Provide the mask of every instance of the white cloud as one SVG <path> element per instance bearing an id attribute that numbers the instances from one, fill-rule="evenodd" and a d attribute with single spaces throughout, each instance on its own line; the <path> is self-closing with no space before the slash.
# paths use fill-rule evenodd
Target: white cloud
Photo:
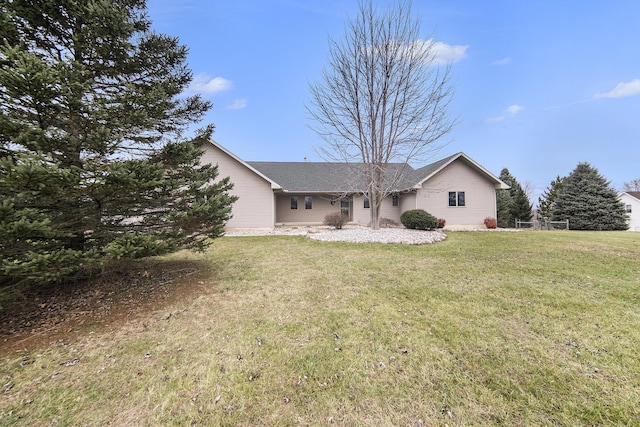
<path id="1" fill-rule="evenodd" d="M 409 45 L 399 45 L 393 46 L 398 48 L 395 52 L 399 60 L 410 58 L 414 58 L 414 52 L 419 58 L 431 61 L 435 65 L 441 65 L 452 64 L 458 62 L 466 57 L 466 51 L 469 47 L 465 45 L 450 45 L 430 39 L 418 40 Z M 367 48 L 371 54 L 378 54 L 382 56 L 388 55 L 388 49 L 381 46 Z"/>
<path id="2" fill-rule="evenodd" d="M 431 40 L 426 41 L 432 44 L 432 48 L 435 55 L 434 59 L 434 63 L 439 64 L 443 64 L 454 63 L 458 62 L 466 57 L 466 52 L 469 46 L 465 45 L 448 45 L 448 44 Z"/>
<path id="3" fill-rule="evenodd" d="M 234 110 L 241 109 L 245 108 L 248 104 L 248 100 L 246 99 L 235 99 L 233 103 L 227 106 L 226 109 Z"/>
<path id="4" fill-rule="evenodd" d="M 486 118 L 485 123 L 489 124 L 493 124 L 504 120 L 506 118 L 503 116 L 499 116 L 495 117 Z"/>
<path id="5" fill-rule="evenodd" d="M 190 91 L 202 93 L 207 93 L 211 94 L 230 89 L 232 85 L 231 81 L 221 77 L 210 78 L 210 76 L 204 74 L 200 74 L 195 76 L 189 88 Z"/>
<path id="6" fill-rule="evenodd" d="M 620 98 L 632 96 L 636 95 L 640 95 L 640 79 L 636 79 L 626 83 L 620 83 L 611 91 L 594 95 L 594 98 Z"/>
<path id="7" fill-rule="evenodd" d="M 524 109 L 523 108 L 523 107 L 519 105 L 510 105 L 505 111 L 508 115 L 513 116 L 517 114 Z"/>
<path id="8" fill-rule="evenodd" d="M 497 123 L 509 118 L 513 117 L 525 109 L 522 106 L 515 104 L 510 106 L 503 110 L 501 115 L 499 116 L 487 118 L 484 123 L 490 124 Z"/>
<path id="9" fill-rule="evenodd" d="M 505 65 L 511 62 L 512 60 L 512 58 L 510 57 L 507 57 L 491 62 L 491 65 L 496 65 L 500 66 Z"/>

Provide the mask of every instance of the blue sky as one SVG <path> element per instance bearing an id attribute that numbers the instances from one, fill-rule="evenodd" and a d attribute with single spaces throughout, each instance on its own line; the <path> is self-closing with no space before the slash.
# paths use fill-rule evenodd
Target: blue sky
<path id="1" fill-rule="evenodd" d="M 489 1 L 467 0 L 413 0 L 413 12 L 421 17 L 423 38 L 435 37 L 442 44 L 442 53 L 451 61 L 455 96 L 449 114 L 459 120 L 438 157 L 463 151 L 498 176 L 504 166 L 523 184 L 528 183 L 533 191 L 533 202 L 557 175 L 567 176 L 579 162 L 589 162 L 618 189 L 624 183 L 640 177 L 640 47 L 640 2 L 636 0 L 611 0 L 607 2 L 587 2 L 583 0 Z M 156 31 L 178 37 L 190 50 L 188 62 L 196 77 L 191 88 L 215 104 L 204 122 L 216 124 L 215 140 L 245 160 L 285 161 L 321 161 L 314 149 L 324 143 L 309 127 L 311 123 L 304 105 L 310 104 L 309 82 L 316 82 L 328 62 L 328 37 L 342 38 L 347 17 L 357 14 L 358 0 L 148 0 L 149 15 Z M 378 7 L 391 7 L 395 0 L 378 0 Z"/>

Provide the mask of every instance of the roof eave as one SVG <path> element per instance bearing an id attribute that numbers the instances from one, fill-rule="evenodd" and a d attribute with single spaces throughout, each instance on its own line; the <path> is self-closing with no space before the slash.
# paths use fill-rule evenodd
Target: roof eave
<path id="1" fill-rule="evenodd" d="M 436 175 L 455 161 L 461 158 L 465 159 L 468 162 L 475 168 L 493 182 L 496 189 L 508 189 L 512 187 L 505 183 L 486 169 L 464 153 L 460 152 L 451 157 L 451 158 L 437 169 L 419 181 L 413 188 L 421 188 L 424 183 L 432 177 Z"/>
<path id="2" fill-rule="evenodd" d="M 626 195 L 634 199 L 635 200 L 640 201 L 640 198 L 637 197 L 633 194 L 631 193 L 638 193 L 636 192 L 632 192 L 624 191 L 626 192 L 622 192 L 621 195 Z"/>
<path id="3" fill-rule="evenodd" d="M 338 190 L 316 190 L 294 189 L 282 189 L 282 193 L 297 193 L 299 194 L 303 193 L 308 194 L 351 194 L 362 193 L 364 190 L 350 190 L 346 191 Z"/>
<path id="4" fill-rule="evenodd" d="M 271 179 L 256 169 L 227 149 L 213 140 L 210 140 L 210 143 L 241 164 L 265 180 L 270 183 L 272 190 L 278 190 L 282 189 L 281 185 Z"/>

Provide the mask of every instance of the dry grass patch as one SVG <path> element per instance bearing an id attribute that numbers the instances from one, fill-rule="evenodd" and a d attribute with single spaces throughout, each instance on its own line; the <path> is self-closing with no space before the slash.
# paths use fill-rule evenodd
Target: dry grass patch
<path id="1" fill-rule="evenodd" d="M 448 241 L 431 246 L 365 245 L 317 242 L 298 237 L 239 237 L 219 239 L 209 253 L 199 256 L 181 255 L 214 268 L 199 275 L 200 289 L 159 306 L 140 319 L 29 353 L 9 353 L 0 364 L 3 389 L 0 425 L 319 425 L 331 423 L 341 425 L 630 425 L 640 418 L 640 368 L 636 345 L 640 340 L 640 275 L 638 238 L 632 233 L 583 233 L 571 232 L 475 233 L 450 233 Z"/>

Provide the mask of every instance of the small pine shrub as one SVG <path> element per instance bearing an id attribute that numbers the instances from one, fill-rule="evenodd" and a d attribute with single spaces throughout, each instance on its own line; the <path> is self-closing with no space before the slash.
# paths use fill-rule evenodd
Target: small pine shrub
<path id="1" fill-rule="evenodd" d="M 446 224 L 446 220 L 443 218 L 438 218 L 438 224 L 437 228 L 444 228 Z"/>
<path id="2" fill-rule="evenodd" d="M 495 218 L 487 217 L 484 221 L 486 228 L 491 229 L 496 229 L 497 227 L 497 221 Z"/>
<path id="3" fill-rule="evenodd" d="M 340 212 L 335 212 L 326 215 L 324 219 L 324 224 L 326 225 L 335 227 L 337 229 L 342 229 L 343 225 L 348 222 L 348 218 Z"/>
<path id="4" fill-rule="evenodd" d="M 438 219 L 434 216 L 427 212 L 421 209 L 415 209 L 403 212 L 400 219 L 402 224 L 407 228 L 412 229 L 424 230 L 428 230 L 435 229 L 438 225 Z"/>

